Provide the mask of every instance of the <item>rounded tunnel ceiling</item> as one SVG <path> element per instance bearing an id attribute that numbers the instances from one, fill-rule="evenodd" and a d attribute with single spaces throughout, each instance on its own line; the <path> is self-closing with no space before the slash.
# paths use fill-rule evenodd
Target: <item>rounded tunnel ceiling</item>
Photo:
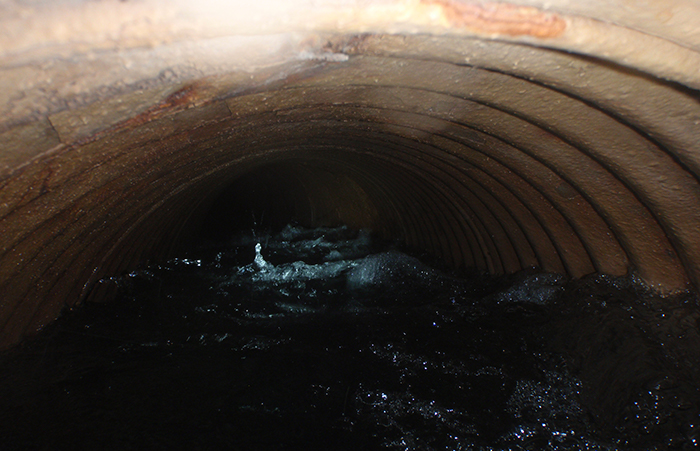
<path id="1" fill-rule="evenodd" d="M 0 294 L 0 343 L 6 348 L 55 319 L 64 307 L 109 296 L 109 278 L 172 254 L 196 237 L 220 237 L 253 221 L 277 226 L 292 221 L 311 226 L 340 225 L 364 228 L 435 257 L 456 270 L 506 274 L 533 267 L 578 278 L 592 273 L 631 274 L 662 295 L 699 287 L 700 262 L 700 5 L 692 1 L 643 2 L 601 1 L 584 2 L 521 0 L 508 3 L 458 0 L 313 1 L 263 1 L 258 4 L 103 0 L 95 2 L 0 2 Z"/>

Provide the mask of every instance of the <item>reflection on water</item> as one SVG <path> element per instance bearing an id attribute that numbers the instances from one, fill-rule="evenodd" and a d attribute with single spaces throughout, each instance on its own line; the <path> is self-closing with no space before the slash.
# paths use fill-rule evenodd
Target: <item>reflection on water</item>
<path id="1" fill-rule="evenodd" d="M 245 234 L 223 245 L 205 247 L 190 255 L 116 279 L 121 293 L 118 301 L 104 305 L 88 305 L 69 313 L 20 350 L 4 357 L 0 369 L 0 435 L 9 449 L 231 449 L 270 450 L 304 449 L 353 450 L 591 450 L 692 449 L 700 439 L 699 409 L 700 343 L 697 300 L 691 295 L 661 300 L 643 294 L 631 280 L 600 276 L 572 282 L 559 275 L 530 271 L 500 279 L 452 277 L 364 234 L 342 228 L 309 230 L 291 226 L 276 235 Z"/>

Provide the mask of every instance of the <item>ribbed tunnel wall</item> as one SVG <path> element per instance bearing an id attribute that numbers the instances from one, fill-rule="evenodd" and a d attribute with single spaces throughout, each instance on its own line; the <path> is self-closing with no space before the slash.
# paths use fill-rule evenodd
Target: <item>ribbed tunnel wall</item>
<path id="1" fill-rule="evenodd" d="M 700 58 L 700 7 L 691 1 L 639 2 L 631 7 L 622 2 L 520 1 L 521 5 L 450 0 L 418 1 L 261 2 L 255 10 L 204 1 L 197 9 L 185 2 L 0 2 L 0 98 L 0 343 L 6 348 L 56 318 L 63 307 L 109 295 L 109 277 L 169 255 L 199 234 L 221 235 L 229 227 L 247 225 L 252 215 L 273 225 L 293 220 L 310 225 L 346 224 L 403 240 L 409 247 L 432 254 L 454 268 L 504 274 L 533 266 L 578 277 L 597 272 L 619 275 L 630 273 L 663 294 L 685 289 L 700 283 Z"/>

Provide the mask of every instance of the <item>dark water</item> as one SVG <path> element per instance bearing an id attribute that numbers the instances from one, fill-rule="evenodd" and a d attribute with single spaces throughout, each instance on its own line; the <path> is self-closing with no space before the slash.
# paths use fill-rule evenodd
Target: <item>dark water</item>
<path id="1" fill-rule="evenodd" d="M 116 279 L 121 295 L 115 303 L 84 306 L 66 314 L 36 338 L 0 360 L 0 449 L 229 449 L 252 450 L 635 450 L 694 449 L 700 442 L 700 314 L 693 294 L 663 300 L 644 293 L 632 280 L 597 276 L 574 282 L 554 274 L 527 272 L 500 279 L 451 277 L 363 234 L 342 228 L 309 230 L 289 227 L 276 235 L 243 235 L 222 246 L 204 248 L 187 256 Z"/>

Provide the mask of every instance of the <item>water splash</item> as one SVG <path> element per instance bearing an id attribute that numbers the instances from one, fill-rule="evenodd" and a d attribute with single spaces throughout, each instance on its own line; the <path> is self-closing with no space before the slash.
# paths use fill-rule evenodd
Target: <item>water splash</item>
<path id="1" fill-rule="evenodd" d="M 272 267 L 264 258 L 261 253 L 262 247 L 261 243 L 259 241 L 255 246 L 255 255 L 254 262 L 256 266 L 257 266 L 259 270 L 263 271 L 267 270 Z"/>

